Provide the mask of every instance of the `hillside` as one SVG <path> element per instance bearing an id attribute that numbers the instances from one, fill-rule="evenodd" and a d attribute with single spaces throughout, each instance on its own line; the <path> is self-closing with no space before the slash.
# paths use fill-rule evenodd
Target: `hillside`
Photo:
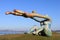
<path id="1" fill-rule="evenodd" d="M 4 35 L 0 35 L 0 40 L 60 40 L 60 34 L 58 33 L 53 33 L 53 36 L 51 37 L 46 37 L 34 35 L 28 34 L 16 34 Z"/>

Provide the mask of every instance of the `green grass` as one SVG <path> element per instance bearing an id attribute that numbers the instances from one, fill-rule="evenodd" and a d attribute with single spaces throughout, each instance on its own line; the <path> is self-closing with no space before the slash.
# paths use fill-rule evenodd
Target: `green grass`
<path id="1" fill-rule="evenodd" d="M 39 36 L 30 34 L 16 34 L 4 35 L 0 35 L 0 40 L 60 40 L 60 34 L 56 33 L 52 33 L 54 34 L 50 37 Z"/>

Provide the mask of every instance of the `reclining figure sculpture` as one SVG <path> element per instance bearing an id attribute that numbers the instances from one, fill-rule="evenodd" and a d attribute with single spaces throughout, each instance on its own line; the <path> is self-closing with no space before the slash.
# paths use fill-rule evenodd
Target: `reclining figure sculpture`
<path id="1" fill-rule="evenodd" d="M 10 14 L 18 16 L 22 16 L 26 18 L 30 18 L 40 23 L 41 27 L 42 28 L 39 28 L 33 32 L 32 33 L 32 34 L 45 36 L 52 36 L 52 32 L 50 28 L 51 26 L 51 19 L 48 17 L 40 14 L 36 14 L 35 10 L 34 12 L 33 10 L 32 13 L 22 12 L 24 11 L 19 10 L 15 10 L 17 9 L 13 10 L 13 12 L 11 12 L 7 11 L 6 14 L 6 15 Z M 42 18 L 45 19 L 41 21 L 36 18 Z"/>

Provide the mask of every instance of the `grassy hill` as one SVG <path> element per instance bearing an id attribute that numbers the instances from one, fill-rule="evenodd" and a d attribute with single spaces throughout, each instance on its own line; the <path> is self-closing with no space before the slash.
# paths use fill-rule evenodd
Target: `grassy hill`
<path id="1" fill-rule="evenodd" d="M 60 40 L 60 34 L 58 33 L 53 33 L 53 36 L 51 37 L 46 37 L 34 35 L 28 34 L 14 34 L 4 35 L 0 35 L 0 40 Z"/>

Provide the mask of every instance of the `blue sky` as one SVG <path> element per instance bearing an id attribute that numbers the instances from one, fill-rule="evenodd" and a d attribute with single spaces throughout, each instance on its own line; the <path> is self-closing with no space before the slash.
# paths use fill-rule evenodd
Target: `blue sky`
<path id="1" fill-rule="evenodd" d="M 56 30 L 60 29 L 60 22 L 59 24 L 60 20 L 60 17 L 59 19 L 60 15 L 60 0 L 0 0 L 0 30 L 10 29 L 11 30 L 29 30 L 32 26 L 37 25 L 39 28 L 39 23 L 34 21 L 35 20 L 29 19 L 31 18 L 26 18 L 18 16 L 10 15 L 5 15 L 5 12 L 8 11 L 12 11 L 14 9 L 23 10 L 21 11 L 32 12 L 30 11 L 34 10 L 39 14 L 47 15 L 45 14 L 47 14 L 51 17 L 52 21 L 52 27 L 51 25 L 52 30 Z"/>

